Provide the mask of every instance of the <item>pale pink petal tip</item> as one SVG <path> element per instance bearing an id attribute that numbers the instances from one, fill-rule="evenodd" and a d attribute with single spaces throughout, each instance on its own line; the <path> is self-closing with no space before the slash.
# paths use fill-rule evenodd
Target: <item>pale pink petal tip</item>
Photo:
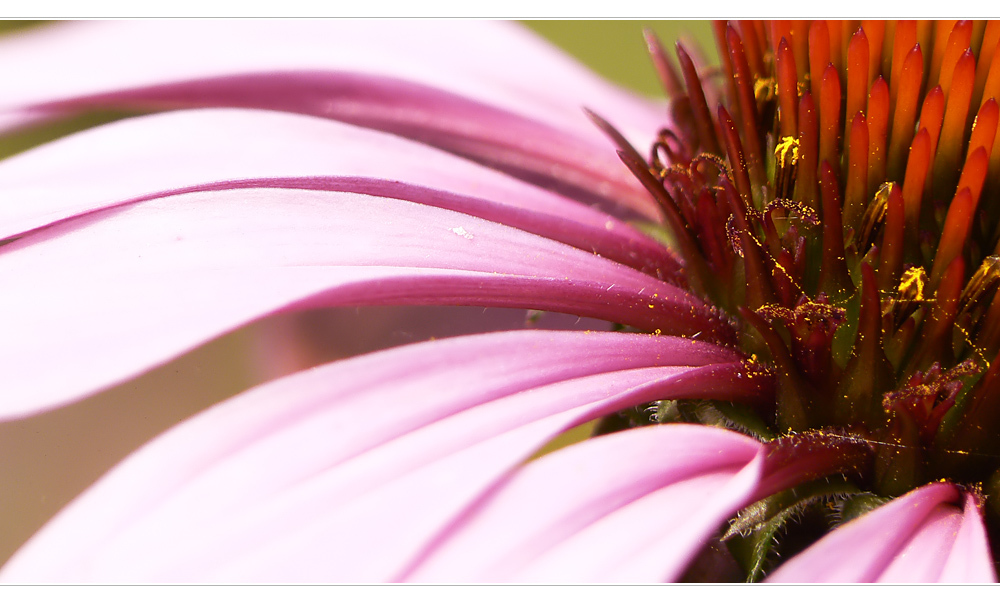
<path id="1" fill-rule="evenodd" d="M 762 474 L 761 444 L 743 436 L 718 429 L 689 425 L 671 425 L 633 430 L 584 442 L 538 460 L 516 474 L 454 529 L 455 533 L 406 578 L 419 581 L 646 582 L 677 579 L 722 523 L 751 499 Z"/>
<path id="2" fill-rule="evenodd" d="M 997 582 L 997 576 L 982 516 L 975 495 L 965 492 L 962 520 L 948 557 L 938 581 L 951 583 L 988 582 Z"/>
<path id="3" fill-rule="evenodd" d="M 921 487 L 861 517 L 838 528 L 806 550 L 785 563 L 767 579 L 772 582 L 996 582 L 996 577 L 982 518 L 973 496 L 945 481 Z"/>

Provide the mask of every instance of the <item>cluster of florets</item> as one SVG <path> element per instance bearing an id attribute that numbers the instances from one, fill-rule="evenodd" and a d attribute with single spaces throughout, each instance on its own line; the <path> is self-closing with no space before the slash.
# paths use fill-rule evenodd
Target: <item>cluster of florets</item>
<path id="1" fill-rule="evenodd" d="M 1000 255 L 1000 204 L 982 201 L 1000 195 L 1000 153 L 992 149 L 997 132 L 1000 73 L 991 60 L 1000 40 L 1000 25 L 969 22 L 774 22 L 716 23 L 721 69 L 698 64 L 683 45 L 677 44 L 678 71 L 652 35 L 647 41 L 671 102 L 672 125 L 661 132 L 648 158 L 621 143 L 619 155 L 662 207 L 666 232 L 685 261 L 688 285 L 741 325 L 741 348 L 770 367 L 778 385 L 776 407 L 760 413 L 735 412 L 706 401 L 682 403 L 679 412 L 658 412 L 657 417 L 723 423 L 768 439 L 791 433 L 834 433 L 871 443 L 872 463 L 848 481 L 875 496 L 893 496 L 942 477 L 991 493 L 1000 483 L 1000 370 L 996 361 L 1000 348 Z M 991 513 L 993 523 L 1000 518 L 1000 506 Z"/>

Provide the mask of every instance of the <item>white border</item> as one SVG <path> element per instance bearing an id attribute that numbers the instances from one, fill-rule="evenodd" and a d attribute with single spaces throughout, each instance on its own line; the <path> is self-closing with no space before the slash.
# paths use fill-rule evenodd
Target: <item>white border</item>
<path id="1" fill-rule="evenodd" d="M 352 18 L 381 17 L 413 18 L 432 17 L 547 19 L 583 18 L 646 19 L 739 18 L 885 18 L 889 17 L 924 18 L 942 17 L 943 3 L 930 2 L 920 5 L 895 2 L 875 4 L 867 0 L 839 0 L 836 4 L 785 0 L 774 0 L 764 3 L 737 2 L 733 0 L 717 0 L 710 2 L 687 2 L 675 0 L 616 0 L 612 2 L 589 2 L 582 0 L 510 0 L 477 3 L 459 2 L 455 0 L 423 0 L 419 2 L 396 0 L 380 0 L 376 2 L 300 0 L 284 0 L 280 2 L 216 0 L 154 0 L 140 3 L 117 0 L 94 0 L 79 2 L 68 0 L 37 0 L 5 6 L 5 18 L 51 19 L 56 18 L 180 18 L 193 17 L 306 18 L 329 17 Z M 991 7 L 989 3 L 978 6 L 978 11 Z M 1000 11 L 1000 5 L 992 4 L 993 10 Z"/>

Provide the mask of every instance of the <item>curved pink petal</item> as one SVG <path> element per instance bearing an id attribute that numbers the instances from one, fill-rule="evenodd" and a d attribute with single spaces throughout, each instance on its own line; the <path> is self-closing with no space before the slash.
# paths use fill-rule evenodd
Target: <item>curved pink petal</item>
<path id="1" fill-rule="evenodd" d="M 728 339 L 732 328 L 707 305 L 682 290 L 597 256 L 515 229 L 459 213 L 400 200 L 337 192 L 272 189 L 250 189 L 194 193 L 158 199 L 71 220 L 30 234 L 0 249 L 0 279 L 6 286 L 0 301 L 0 318 L 8 352 L 0 366 L 0 415 L 10 417 L 41 410 L 86 394 L 137 373 L 235 327 L 278 311 L 321 306 L 377 304 L 461 304 L 535 308 L 592 316 L 673 334 Z"/>
<path id="2" fill-rule="evenodd" d="M 961 522 L 938 581 L 947 583 L 988 582 L 997 582 L 995 567 L 990 552 L 989 541 L 976 499 L 971 493 L 964 493 L 964 505 Z"/>
<path id="3" fill-rule="evenodd" d="M 0 88 L 0 95 L 11 108 L 78 111 L 90 107 L 127 106 L 136 107 L 247 106 L 315 114 L 396 132 L 472 157 L 533 180 L 630 206 L 651 218 L 657 218 L 655 204 L 621 164 L 603 137 L 588 123 L 579 107 L 585 102 L 632 134 L 640 148 L 647 147 L 665 115 L 598 80 L 560 53 L 514 25 L 479 23 L 237 22 L 220 29 L 203 24 L 96 23 L 35 33 L 0 45 L 0 66 L 10 77 Z"/>
<path id="4" fill-rule="evenodd" d="M 171 192 L 254 186 L 345 190 L 390 196 L 395 180 L 456 194 L 425 194 L 419 201 L 507 224 L 582 248 L 651 273 L 676 278 L 680 266 L 668 251 L 626 224 L 606 214 L 457 157 L 398 137 L 316 118 L 261 111 L 233 110 L 205 110 L 176 112 L 122 121 L 76 134 L 0 163 L 0 238 L 6 238 L 83 213 Z"/>
<path id="5" fill-rule="evenodd" d="M 22 106 L 116 90 L 231 74 L 308 70 L 351 70 L 409 79 L 530 117 L 600 141 L 603 137 L 578 110 L 584 100 L 597 112 L 617 116 L 624 133 L 652 138 L 664 117 L 662 106 L 639 98 L 606 82 L 529 30 L 514 22 L 454 20 L 386 21 L 233 20 L 220 27 L 218 21 L 163 21 L 65 22 L 6 36 L 0 42 L 0 65 L 8 76 L 0 85 L 3 105 Z"/>
<path id="6" fill-rule="evenodd" d="M 299 72 L 243 75 L 178 83 L 71 100 L 34 107 L 39 110 L 72 112 L 107 107 L 140 110 L 175 109 L 206 107 L 243 107 L 292 112 L 334 119 L 411 138 L 469 158 L 532 182 L 589 201 L 623 205 L 651 220 L 660 219 L 660 212 L 646 191 L 641 189 L 612 154 L 608 142 L 589 142 L 543 123 L 446 92 L 404 80 L 354 72 Z"/>
<path id="7" fill-rule="evenodd" d="M 516 474 L 470 514 L 455 530 L 456 534 L 434 550 L 409 578 L 422 581 L 614 581 L 643 582 L 676 579 L 726 518 L 752 499 L 762 470 L 761 444 L 728 431 L 682 424 L 633 430 L 583 443 L 542 458 Z"/>
<path id="8" fill-rule="evenodd" d="M 944 481 L 919 488 L 861 517 L 838 528 L 803 552 L 783 564 L 767 580 L 774 582 L 929 582 L 952 581 L 995 582 L 996 578 L 981 516 L 969 494 L 963 495 L 956 486 Z M 961 501 L 965 508 L 956 506 Z"/>
<path id="9" fill-rule="evenodd" d="M 768 384 L 752 376 L 742 377 L 736 356 L 723 349 L 680 339 L 611 333 L 519 332 L 458 338 L 408 346 L 329 365 L 276 381 L 230 400 L 177 427 L 136 453 L 58 516 L 4 567 L 4 580 L 396 580 L 422 559 L 435 540 L 454 537 L 456 520 L 514 466 L 557 432 L 598 415 L 661 396 L 702 395 L 748 401 L 767 396 Z M 704 428 L 682 427 L 675 431 L 689 446 L 700 447 L 698 433 L 715 443 L 687 456 L 702 459 L 686 470 L 693 477 L 706 465 L 729 467 L 719 450 L 753 458 L 758 445 L 741 436 Z"/>

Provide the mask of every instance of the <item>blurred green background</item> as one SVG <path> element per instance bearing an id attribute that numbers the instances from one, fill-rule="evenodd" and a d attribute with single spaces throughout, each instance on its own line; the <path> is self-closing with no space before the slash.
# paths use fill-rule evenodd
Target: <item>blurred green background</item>
<path id="1" fill-rule="evenodd" d="M 605 78 L 650 96 L 663 96 L 662 90 L 648 54 L 643 36 L 643 28 L 652 29 L 660 38 L 673 60 L 673 43 L 678 40 L 695 43 L 703 49 L 706 57 L 715 62 L 717 55 L 709 21 L 647 21 L 625 20 L 611 21 L 547 20 L 543 21 L 523 21 L 529 27 L 575 56 Z"/>

